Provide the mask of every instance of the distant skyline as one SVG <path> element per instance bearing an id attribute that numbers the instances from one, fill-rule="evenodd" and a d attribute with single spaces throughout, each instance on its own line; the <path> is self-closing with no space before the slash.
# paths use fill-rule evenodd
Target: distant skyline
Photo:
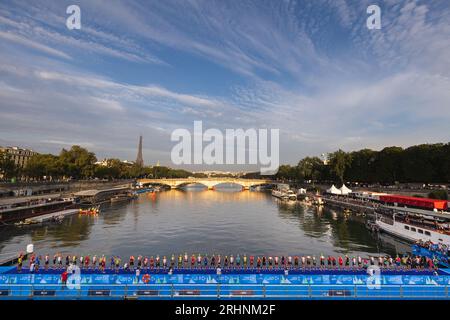
<path id="1" fill-rule="evenodd" d="M 46 153 L 56 153 L 73 145 L 81 145 L 96 153 L 98 158 L 116 158 L 136 160 L 138 135 L 143 134 L 143 156 L 146 164 L 170 165 L 171 133 L 176 127 L 192 130 L 195 119 L 203 121 L 205 128 L 280 128 L 280 162 L 293 164 L 305 156 L 315 156 L 341 149 L 349 151 L 365 148 L 378 149 L 394 145 L 405 147 L 420 143 L 450 142 L 450 1 L 367 1 L 322 0 L 312 1 L 212 1 L 55 1 L 5 1 L 0 2 L 0 145 L 15 145 Z M 382 9 L 382 30 L 368 30 L 366 7 L 377 3 Z M 68 30 L 66 8 L 73 3 L 81 7 L 81 30 Z M 182 166 L 189 170 L 252 171 L 252 166 Z"/>

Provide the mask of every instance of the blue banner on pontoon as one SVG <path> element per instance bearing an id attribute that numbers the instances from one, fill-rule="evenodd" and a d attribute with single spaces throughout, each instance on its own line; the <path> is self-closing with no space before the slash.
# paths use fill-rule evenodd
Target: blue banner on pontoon
<path id="1" fill-rule="evenodd" d="M 324 285 L 331 284 L 354 285 L 367 283 L 369 275 L 287 275 L 253 274 L 214 275 L 214 274 L 194 274 L 179 274 L 171 275 L 151 274 L 146 282 L 150 284 L 250 284 L 307 284 Z M 381 284 L 392 285 L 428 285 L 432 284 L 441 285 L 450 285 L 450 276 L 410 275 L 381 275 Z M 142 274 L 138 277 L 131 274 L 81 274 L 81 284 L 144 284 L 144 275 Z M 58 274 L 0 274 L 0 286 L 6 284 L 57 284 L 61 283 L 61 276 Z"/>

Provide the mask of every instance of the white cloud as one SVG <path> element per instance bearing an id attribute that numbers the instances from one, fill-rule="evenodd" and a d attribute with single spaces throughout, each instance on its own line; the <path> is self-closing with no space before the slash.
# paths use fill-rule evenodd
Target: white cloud
<path id="1" fill-rule="evenodd" d="M 63 146 L 68 147 L 75 145 L 78 145 L 87 148 L 92 148 L 96 146 L 93 143 L 89 142 L 70 141 L 56 140 L 42 140 L 41 143 L 57 145 L 59 147 Z"/>
<path id="2" fill-rule="evenodd" d="M 50 47 L 29 39 L 27 39 L 19 35 L 10 32 L 6 32 L 0 31 L 0 38 L 4 38 L 2 39 L 13 42 L 33 49 L 52 55 L 61 58 L 67 59 L 71 59 L 71 57 L 65 53 L 61 51 L 54 49 Z"/>
<path id="3" fill-rule="evenodd" d="M 56 14 L 59 2 L 46 2 L 41 10 L 33 5 L 29 14 L 17 17 L 10 14 L 0 17 L 1 33 L 14 38 L 8 42 L 23 45 L 56 57 L 70 53 L 72 60 L 61 61 L 41 58 L 25 51 L 18 57 L 8 56 L 14 51 L 0 52 L 0 73 L 2 77 L 0 133 L 13 140 L 12 132 L 22 132 L 25 140 L 62 142 L 95 140 L 95 149 L 103 151 L 116 148 L 129 153 L 130 135 L 138 135 L 140 131 L 152 136 L 149 142 L 159 157 L 170 149 L 168 135 L 173 128 L 191 128 L 194 120 L 204 119 L 205 127 L 228 128 L 281 128 L 283 161 L 296 162 L 302 156 L 338 149 L 375 148 L 393 144 L 405 145 L 449 139 L 447 125 L 450 121 L 450 80 L 450 7 L 444 3 L 408 1 L 382 1 L 382 30 L 370 33 L 365 26 L 367 0 L 355 2 L 326 0 L 310 2 L 274 1 L 216 2 L 212 1 L 160 2 L 145 3 L 116 1 L 105 6 L 104 2 L 81 1 L 82 9 L 88 12 L 103 12 L 99 16 L 85 15 L 84 33 L 74 36 L 63 31 L 64 17 Z M 172 60 L 183 70 L 172 68 L 161 76 L 161 83 L 157 76 L 148 81 L 144 72 L 136 72 L 137 77 L 123 77 L 118 73 L 129 64 L 114 63 L 120 68 L 111 72 L 105 68 L 93 68 L 85 53 L 101 57 L 114 57 L 123 60 L 149 64 L 148 68 L 160 68 L 161 59 Z M 210 82 L 224 82 L 219 90 Z M 53 123 L 44 127 L 38 123 Z M 216 93 L 209 92 L 211 86 Z"/>
<path id="4" fill-rule="evenodd" d="M 82 32 L 77 33 L 68 31 L 65 26 L 65 21 L 62 16 L 57 16 L 49 11 L 45 17 L 36 16 L 31 18 L 18 17 L 18 22 L 6 17 L 0 17 L 0 23 L 9 28 L 9 34 L 14 33 L 14 41 L 39 49 L 51 54 L 57 53 L 68 56 L 64 51 L 69 51 L 79 56 L 84 56 L 88 53 L 99 55 L 104 55 L 135 62 L 144 63 L 165 64 L 164 62 L 150 54 L 137 45 L 132 40 L 122 38 L 100 30 L 96 30 L 88 25 L 83 25 Z M 41 46 L 48 48 L 44 50 Z M 14 15 L 8 12 L 10 16 Z M 50 29 L 49 24 L 52 26 Z"/>
<path id="5" fill-rule="evenodd" d="M 177 93 L 161 87 L 153 85 L 142 86 L 120 83 L 107 79 L 101 78 L 91 75 L 86 74 L 82 75 L 78 75 L 46 71 L 36 71 L 35 75 L 43 80 L 58 82 L 63 82 L 67 84 L 94 89 L 109 90 L 116 92 L 119 90 L 127 92 L 131 94 L 136 94 L 149 97 L 158 97 L 171 99 L 187 105 L 203 107 L 215 107 L 219 106 L 220 102 L 206 97 Z"/>

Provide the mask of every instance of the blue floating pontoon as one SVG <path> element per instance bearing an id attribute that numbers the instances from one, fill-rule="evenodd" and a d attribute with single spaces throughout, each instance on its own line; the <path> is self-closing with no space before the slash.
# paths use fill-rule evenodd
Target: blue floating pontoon
<path id="1" fill-rule="evenodd" d="M 259 270 L 253 269 L 241 270 L 222 270 L 221 275 L 214 269 L 193 270 L 189 269 L 175 269 L 171 275 L 167 270 L 142 270 L 138 277 L 134 272 L 121 270 L 117 272 L 109 269 L 104 272 L 89 270 L 81 270 L 81 275 L 70 275 L 66 285 L 61 282 L 61 270 L 49 270 L 30 273 L 28 269 L 19 273 L 15 267 L 1 267 L 0 272 L 0 299 L 80 299 L 84 300 L 101 299 L 449 299 L 450 273 L 443 270 L 436 274 L 427 270 L 389 270 L 383 271 L 379 277 L 371 277 L 362 270 L 291 270 L 287 273 L 283 270 Z"/>

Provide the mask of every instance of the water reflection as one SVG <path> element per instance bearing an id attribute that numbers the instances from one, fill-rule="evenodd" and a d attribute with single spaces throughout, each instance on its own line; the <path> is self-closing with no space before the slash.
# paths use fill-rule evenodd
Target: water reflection
<path id="1" fill-rule="evenodd" d="M 28 243 L 33 242 L 37 251 L 53 253 L 59 252 L 77 254 L 118 254 L 123 256 L 142 254 L 202 253 L 236 254 L 236 253 L 281 255 L 308 254 L 354 254 L 383 253 L 394 254 L 398 251 L 403 252 L 408 249 L 407 245 L 400 245 L 397 240 L 379 238 L 365 229 L 363 217 L 347 217 L 338 211 L 325 208 L 317 208 L 294 202 L 282 202 L 263 192 L 242 191 L 239 186 L 217 186 L 216 191 L 206 190 L 202 187 L 188 186 L 181 190 L 174 190 L 153 194 L 144 194 L 132 202 L 106 205 L 99 216 L 73 216 L 66 219 L 59 225 L 53 225 L 3 229 L 0 235 L 0 253 L 16 252 L 25 248 Z"/>

